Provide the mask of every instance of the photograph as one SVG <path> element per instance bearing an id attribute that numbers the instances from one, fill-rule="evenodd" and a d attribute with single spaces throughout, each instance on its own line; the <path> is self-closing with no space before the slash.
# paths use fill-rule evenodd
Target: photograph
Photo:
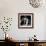
<path id="1" fill-rule="evenodd" d="M 18 13 L 18 27 L 21 28 L 33 28 L 33 13 Z"/>

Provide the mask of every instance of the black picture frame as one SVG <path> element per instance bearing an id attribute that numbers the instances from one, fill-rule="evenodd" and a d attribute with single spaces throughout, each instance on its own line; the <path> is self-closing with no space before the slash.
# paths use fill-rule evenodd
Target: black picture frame
<path id="1" fill-rule="evenodd" d="M 34 26 L 34 14 L 32 13 L 18 13 L 18 28 L 24 28 L 28 29 L 29 28 L 33 28 Z"/>

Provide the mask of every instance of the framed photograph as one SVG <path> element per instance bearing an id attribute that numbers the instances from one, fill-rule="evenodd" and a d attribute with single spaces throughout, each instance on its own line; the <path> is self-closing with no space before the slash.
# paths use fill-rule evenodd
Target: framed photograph
<path id="1" fill-rule="evenodd" d="M 34 20 L 33 13 L 18 13 L 18 28 L 27 28 L 25 29 L 29 28 L 33 28 L 33 22 L 34 24 L 33 18 Z"/>

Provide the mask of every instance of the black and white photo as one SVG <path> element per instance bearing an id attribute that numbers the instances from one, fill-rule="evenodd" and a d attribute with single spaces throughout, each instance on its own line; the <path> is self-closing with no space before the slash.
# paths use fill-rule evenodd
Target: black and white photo
<path id="1" fill-rule="evenodd" d="M 18 16 L 18 27 L 21 28 L 32 28 L 33 26 L 33 13 L 19 13 Z"/>

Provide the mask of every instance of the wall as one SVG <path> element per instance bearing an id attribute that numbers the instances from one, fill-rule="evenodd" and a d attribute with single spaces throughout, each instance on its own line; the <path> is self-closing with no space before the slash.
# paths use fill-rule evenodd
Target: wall
<path id="1" fill-rule="evenodd" d="M 44 4 L 43 7 L 37 8 L 35 8 L 31 7 L 28 0 L 0 0 L 0 19 L 2 16 L 2 19 L 5 15 L 7 17 L 12 17 L 13 19 L 12 25 L 10 29 L 10 31 L 8 31 L 8 33 L 10 36 L 11 37 L 14 39 L 19 40 L 26 40 L 30 38 L 28 37 L 32 37 L 35 33 L 37 35 L 37 39 L 42 40 L 46 40 L 45 37 L 45 33 L 46 35 L 45 30 L 45 23 L 44 19 L 45 21 L 46 10 L 46 6 Z M 18 13 L 34 13 L 34 28 L 32 29 L 18 29 Z M 4 37 L 1 37 L 4 35 L 3 31 L 0 30 L 0 36 L 1 34 L 0 39 L 4 39 Z M 3 33 L 3 34 L 2 35 L 2 33 Z"/>

